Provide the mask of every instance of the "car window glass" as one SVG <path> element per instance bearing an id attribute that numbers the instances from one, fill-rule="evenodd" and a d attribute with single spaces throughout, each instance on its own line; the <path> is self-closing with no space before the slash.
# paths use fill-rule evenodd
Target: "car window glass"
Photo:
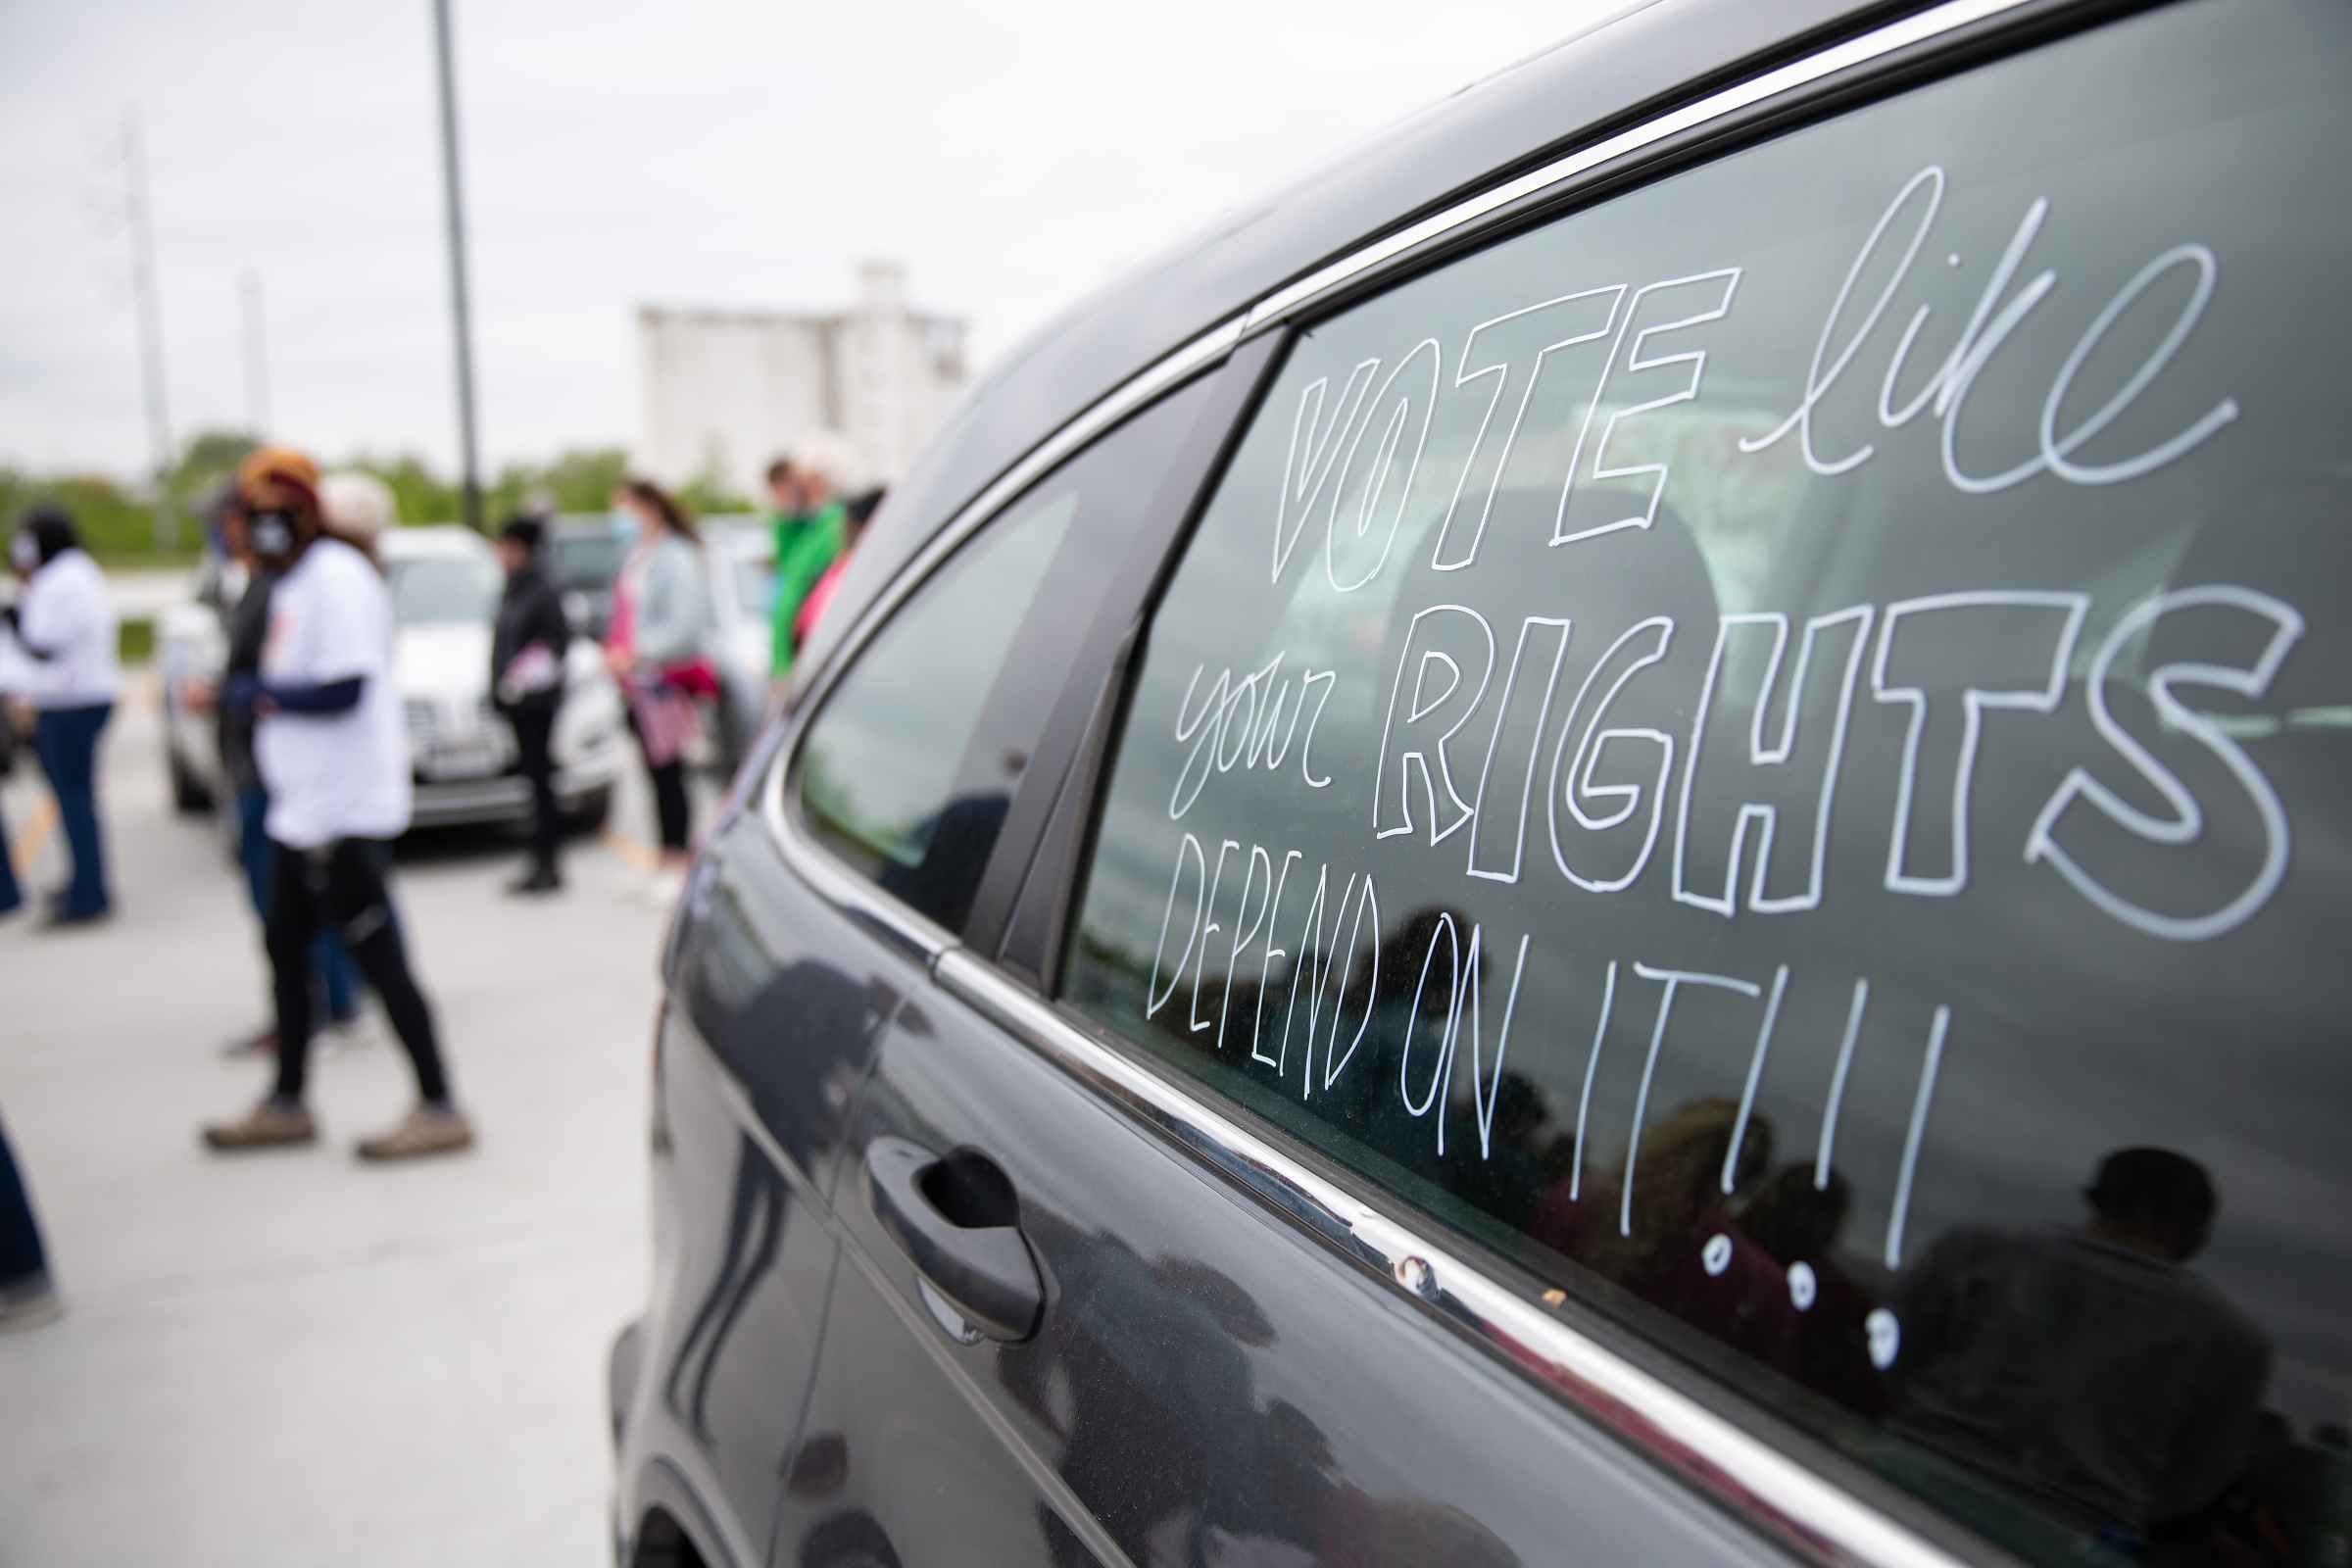
<path id="1" fill-rule="evenodd" d="M 960 927 L 1029 755 L 1069 671 L 1065 666 L 1006 670 L 1033 606 L 1088 604 L 1131 546 L 1132 530 L 1200 413 L 1210 380 L 1204 376 L 1106 433 L 1040 481 L 947 562 L 854 660 L 816 716 L 798 758 L 798 784 L 804 814 L 829 848 L 896 897 L 952 930 Z"/>
<path id="2" fill-rule="evenodd" d="M 2213 3 L 2161 9 L 1980 68 L 1660 180 L 1446 265 L 1302 332 L 1219 487 L 1151 624 L 1066 959 L 1065 1000 L 1225 1095 L 1797 1422 L 1976 1530 L 2034 1560 L 2320 1560 L 2346 1547 L 2352 1407 L 2352 1069 L 2342 887 L 2352 867 L 2352 549 L 2340 373 L 2352 341 L 2335 275 L 2352 240 L 2339 165 L 2352 128 L 2352 14 Z"/>
<path id="3" fill-rule="evenodd" d="M 1001 667 L 1034 588 L 1077 511 L 1077 494 L 1064 490 L 1038 499 L 991 527 L 858 658 L 812 727 L 799 766 L 803 807 L 828 843 L 882 874 L 918 867 L 950 803 L 951 788 L 988 689 Z"/>

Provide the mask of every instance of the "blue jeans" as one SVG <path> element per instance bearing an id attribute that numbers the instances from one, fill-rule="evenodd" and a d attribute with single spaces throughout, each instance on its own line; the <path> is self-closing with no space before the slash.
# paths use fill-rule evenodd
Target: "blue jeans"
<path id="1" fill-rule="evenodd" d="M 112 714 L 112 703 L 45 710 L 36 714 L 35 750 L 54 793 L 73 860 L 73 875 L 66 891 L 63 912 L 72 915 L 97 914 L 110 907 L 96 800 L 96 757 L 100 735 Z"/>
<path id="2" fill-rule="evenodd" d="M 256 912 L 267 929 L 272 900 L 275 849 L 265 831 L 268 803 L 266 791 L 245 788 L 237 793 L 240 858 Z M 311 966 L 323 988 L 327 1015 L 338 1022 L 356 1016 L 360 1004 L 361 979 L 356 963 L 332 927 L 321 931 L 311 948 Z"/>

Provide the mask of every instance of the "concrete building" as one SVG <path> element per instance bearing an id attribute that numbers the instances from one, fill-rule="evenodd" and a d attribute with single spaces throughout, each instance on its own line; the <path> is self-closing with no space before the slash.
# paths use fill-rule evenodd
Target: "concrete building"
<path id="1" fill-rule="evenodd" d="M 795 313 L 639 307 L 642 423 L 637 462 L 663 484 L 679 485 L 709 474 L 746 497 L 764 502 L 763 472 L 768 460 L 829 437 L 855 454 L 859 470 L 847 483 L 882 482 L 902 474 L 966 382 L 965 320 L 914 311 L 907 303 L 904 269 L 893 262 L 867 262 L 858 269 L 860 295 L 856 306 L 837 312 Z"/>

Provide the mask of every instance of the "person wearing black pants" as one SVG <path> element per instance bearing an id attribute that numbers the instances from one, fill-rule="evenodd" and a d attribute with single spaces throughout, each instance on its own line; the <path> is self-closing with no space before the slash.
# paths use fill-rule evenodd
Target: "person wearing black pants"
<path id="1" fill-rule="evenodd" d="M 239 476 L 252 547 L 282 573 L 270 598 L 271 630 L 259 674 L 231 681 L 223 699 L 256 713 L 255 760 L 270 797 L 265 826 L 275 857 L 266 939 L 272 970 L 278 1067 L 273 1091 L 245 1116 L 202 1128 L 205 1145 L 222 1152 L 307 1143 L 318 1133 L 304 1100 L 312 1026 L 313 948 L 331 923 L 379 998 L 415 1071 L 418 1103 L 393 1130 L 356 1146 L 365 1159 L 398 1159 L 469 1148 L 473 1131 L 452 1099 L 432 1013 L 412 970 L 388 889 L 389 842 L 408 826 L 412 782 L 400 699 L 391 682 L 393 620 L 390 597 L 372 557 L 373 539 L 395 519 L 389 488 L 366 474 L 319 475 L 301 455 L 267 447 L 247 458 Z"/>
<path id="2" fill-rule="evenodd" d="M 562 887 L 559 855 L 563 826 L 554 777 L 553 736 L 563 698 L 564 663 L 572 632 L 559 594 L 539 565 L 545 526 L 536 517 L 516 516 L 503 527 L 499 547 L 508 576 L 494 630 L 491 676 L 494 701 L 514 728 L 519 767 L 530 787 L 532 800 L 531 868 L 507 890 L 519 896 L 555 892 Z"/>
<path id="3" fill-rule="evenodd" d="M 391 905 L 387 877 L 391 856 L 388 842 L 346 837 L 300 853 L 281 849 L 276 860 L 268 937 L 280 1040 L 274 1098 L 285 1104 L 300 1105 L 306 1087 L 314 991 L 312 961 L 318 934 L 330 927 L 341 934 L 361 971 L 381 1000 L 392 1028 L 410 1057 L 423 1103 L 447 1105 L 451 1098 L 431 1010 L 413 974 Z"/>

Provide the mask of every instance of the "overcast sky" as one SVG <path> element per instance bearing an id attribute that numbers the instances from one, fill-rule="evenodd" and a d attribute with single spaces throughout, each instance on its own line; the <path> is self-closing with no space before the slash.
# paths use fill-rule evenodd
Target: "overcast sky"
<path id="1" fill-rule="evenodd" d="M 633 308 L 641 302 L 820 309 L 850 300 L 860 256 L 903 259 L 916 304 L 968 317 L 982 364 L 1060 305 L 1231 205 L 1388 122 L 1573 30 L 1599 3 L 1208 0 L 1152 9 L 1060 0 L 967 8 L 872 0 L 843 5 L 455 0 L 483 439 L 489 464 L 637 438 Z M 0 7 L 0 197 L 13 220 L 0 263 L 0 463 L 129 472 L 147 460 L 115 131 L 128 104 L 145 119 L 173 431 L 246 423 L 238 278 L 249 270 L 263 281 L 272 434 L 335 456 L 414 450 L 448 467 L 456 450 L 428 0 L 79 0 Z"/>

